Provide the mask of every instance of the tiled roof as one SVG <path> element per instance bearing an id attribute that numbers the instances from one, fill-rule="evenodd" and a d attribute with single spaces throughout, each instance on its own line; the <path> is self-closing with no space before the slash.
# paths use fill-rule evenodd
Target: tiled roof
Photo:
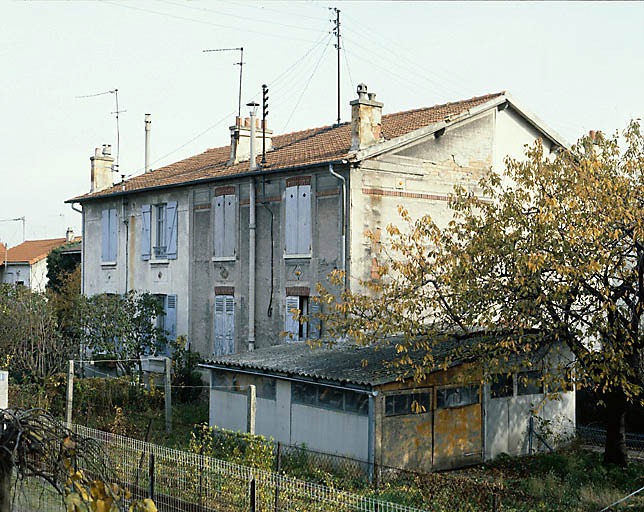
<path id="1" fill-rule="evenodd" d="M 55 248 L 66 244 L 66 238 L 61 238 L 40 240 L 29 240 L 9 249 L 7 254 L 6 261 L 10 263 L 26 262 L 32 264 L 44 258 Z M 74 237 L 73 242 L 81 241 L 81 237 Z M 1 264 L 6 260 L 3 258 Z"/>
<path id="2" fill-rule="evenodd" d="M 337 126 L 325 126 L 272 137 L 273 150 L 266 153 L 266 170 L 294 168 L 351 158 L 351 123 L 344 123 Z M 250 172 L 248 161 L 229 166 L 230 145 L 207 150 L 203 153 L 135 177 L 105 190 L 75 197 L 67 202 L 96 198 L 116 193 L 137 191 L 153 187 L 178 185 L 196 180 L 238 175 Z M 382 134 L 387 141 L 423 127 L 455 116 L 504 94 L 500 92 L 447 104 L 383 115 L 382 120 Z"/>

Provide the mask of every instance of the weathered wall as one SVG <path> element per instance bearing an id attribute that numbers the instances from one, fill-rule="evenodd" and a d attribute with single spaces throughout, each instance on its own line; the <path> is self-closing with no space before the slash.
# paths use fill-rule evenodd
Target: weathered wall
<path id="1" fill-rule="evenodd" d="M 110 293 L 121 294 L 133 289 L 154 294 L 177 294 L 177 335 L 189 335 L 189 262 L 190 240 L 188 235 L 190 203 L 187 189 L 180 188 L 169 191 L 143 193 L 121 198 L 88 202 L 83 205 L 83 212 L 85 225 L 83 273 L 84 293 L 89 296 L 101 293 Z M 146 204 L 155 205 L 172 201 L 178 201 L 177 226 L 177 258 L 173 260 L 156 259 L 152 253 L 149 261 L 144 261 L 141 256 L 141 205 Z M 117 209 L 117 264 L 104 264 L 101 260 L 101 210 L 112 208 Z M 152 220 L 152 246 L 154 246 L 155 225 L 153 213 Z"/>
<path id="2" fill-rule="evenodd" d="M 19 281 L 23 281 L 25 286 L 30 287 L 31 285 L 31 275 L 30 266 L 27 264 L 16 264 L 10 263 L 4 267 L 3 266 L 2 283 L 14 284 Z"/>

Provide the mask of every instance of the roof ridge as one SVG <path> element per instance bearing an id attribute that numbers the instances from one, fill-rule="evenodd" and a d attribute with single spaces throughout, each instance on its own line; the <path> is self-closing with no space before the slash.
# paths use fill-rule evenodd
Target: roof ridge
<path id="1" fill-rule="evenodd" d="M 441 104 L 436 104 L 432 106 L 418 108 L 401 111 L 385 114 L 384 113 L 383 118 L 402 114 L 407 114 L 417 112 L 425 111 L 433 109 L 437 109 L 453 105 L 457 105 L 469 102 L 471 102 L 487 98 L 497 97 L 506 94 L 505 90 L 495 93 L 491 93 L 483 95 L 477 96 L 472 97 L 468 99 L 464 99 L 454 102 L 449 102 Z"/>

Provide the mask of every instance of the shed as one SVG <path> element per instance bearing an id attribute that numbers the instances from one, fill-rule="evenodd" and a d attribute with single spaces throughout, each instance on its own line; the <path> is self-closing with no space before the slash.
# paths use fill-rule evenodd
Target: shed
<path id="1" fill-rule="evenodd" d="M 414 380 L 407 366 L 394 366 L 385 362 L 395 360 L 397 355 L 395 344 L 365 347 L 340 343 L 330 348 L 311 348 L 307 343 L 287 343 L 243 353 L 215 358 L 200 365 L 210 372 L 210 425 L 238 431 L 246 429 L 247 387 L 253 383 L 257 390 L 256 432 L 286 444 L 303 445 L 320 452 L 342 455 L 382 467 L 393 467 L 426 472 L 475 464 L 490 459 L 503 452 L 515 455 L 527 453 L 529 418 L 534 407 L 541 403 L 540 417 L 551 420 L 561 417 L 570 426 L 574 425 L 574 391 L 562 392 L 558 401 L 546 400 L 543 389 L 536 385 L 537 373 L 527 372 L 528 381 L 505 376 L 492 384 L 462 381 L 467 361 L 454 361 L 445 370 L 437 368 L 420 381 Z M 422 361 L 423 353 L 409 353 L 413 363 Z M 440 359 L 440 354 L 434 352 L 435 361 Z"/>

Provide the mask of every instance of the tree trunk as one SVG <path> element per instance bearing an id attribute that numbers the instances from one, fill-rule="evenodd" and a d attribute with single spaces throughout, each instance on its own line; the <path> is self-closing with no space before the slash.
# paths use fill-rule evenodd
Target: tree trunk
<path id="1" fill-rule="evenodd" d="M 627 405 L 626 397 L 624 393 L 620 388 L 607 393 L 604 397 L 606 405 L 606 431 L 607 429 L 604 459 L 604 464 L 612 463 L 622 466 L 626 466 L 628 462 L 625 433 L 626 433 L 626 424 L 625 420 Z"/>
<path id="2" fill-rule="evenodd" d="M 11 479 L 13 466 L 11 456 L 4 454 L 0 458 L 0 512 L 11 512 L 12 499 L 11 490 Z"/>

